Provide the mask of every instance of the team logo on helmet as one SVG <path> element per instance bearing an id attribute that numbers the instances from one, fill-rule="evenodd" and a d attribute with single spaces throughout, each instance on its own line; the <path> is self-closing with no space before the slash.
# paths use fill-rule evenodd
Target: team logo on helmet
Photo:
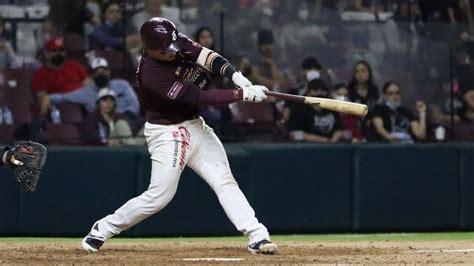
<path id="1" fill-rule="evenodd" d="M 177 39 L 176 31 L 173 31 L 172 34 L 172 40 L 174 41 L 178 40 Z"/>

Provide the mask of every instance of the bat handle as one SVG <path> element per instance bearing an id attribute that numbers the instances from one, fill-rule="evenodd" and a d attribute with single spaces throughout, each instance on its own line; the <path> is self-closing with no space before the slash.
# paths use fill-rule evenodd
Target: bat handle
<path id="1" fill-rule="evenodd" d="M 270 91 L 266 91 L 265 93 L 266 95 L 282 99 L 295 102 L 301 103 L 305 103 L 305 97 L 297 95 L 293 95 L 289 94 L 276 92 Z"/>

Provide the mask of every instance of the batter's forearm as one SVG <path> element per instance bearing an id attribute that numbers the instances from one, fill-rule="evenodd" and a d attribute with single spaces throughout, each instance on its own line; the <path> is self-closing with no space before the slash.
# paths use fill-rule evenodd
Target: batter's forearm
<path id="1" fill-rule="evenodd" d="M 227 78 L 232 79 L 232 75 L 236 72 L 235 66 L 234 68 L 227 59 L 215 52 L 207 48 L 203 47 L 201 52 L 196 62 L 205 68 L 213 73 L 218 73 L 222 76 Z"/>
<path id="2" fill-rule="evenodd" d="M 223 105 L 242 100 L 243 98 L 243 94 L 242 90 L 209 90 L 207 91 L 202 91 L 199 96 L 199 100 L 198 102 L 199 106 L 203 107 L 206 106 Z"/>

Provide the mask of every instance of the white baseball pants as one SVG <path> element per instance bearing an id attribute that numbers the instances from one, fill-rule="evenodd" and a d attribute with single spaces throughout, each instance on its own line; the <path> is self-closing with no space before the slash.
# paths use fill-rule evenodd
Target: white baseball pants
<path id="1" fill-rule="evenodd" d="M 99 221 L 100 232 L 104 232 L 104 237 L 108 238 L 130 228 L 150 216 L 158 212 L 166 206 L 174 197 L 183 168 L 187 165 L 203 178 L 217 194 L 219 201 L 228 217 L 238 230 L 249 238 L 249 244 L 265 239 L 270 239 L 268 231 L 265 226 L 258 221 L 253 210 L 235 180 L 231 172 L 225 151 L 220 141 L 211 128 L 207 126 L 202 119 L 198 118 L 173 125 L 158 125 L 146 123 L 145 128 L 145 133 L 152 162 L 151 180 L 147 191 L 137 197 L 130 200 L 112 214 Z"/>

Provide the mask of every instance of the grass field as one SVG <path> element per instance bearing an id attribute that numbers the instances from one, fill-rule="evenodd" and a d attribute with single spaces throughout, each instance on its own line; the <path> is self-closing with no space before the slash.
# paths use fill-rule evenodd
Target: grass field
<path id="1" fill-rule="evenodd" d="M 259 255 L 250 255 L 246 250 L 246 239 L 242 237 L 203 237 L 169 238 L 117 238 L 109 240 L 99 253 L 91 254 L 83 252 L 80 248 L 80 238 L 0 238 L 0 263 L 99 263 L 103 264 L 130 263 L 199 263 L 206 264 L 210 262 L 217 263 L 351 263 L 474 263 L 474 232 L 455 232 L 453 233 L 411 233 L 389 234 L 354 234 L 273 236 L 272 240 L 280 246 L 279 254 L 269 256 Z"/>

